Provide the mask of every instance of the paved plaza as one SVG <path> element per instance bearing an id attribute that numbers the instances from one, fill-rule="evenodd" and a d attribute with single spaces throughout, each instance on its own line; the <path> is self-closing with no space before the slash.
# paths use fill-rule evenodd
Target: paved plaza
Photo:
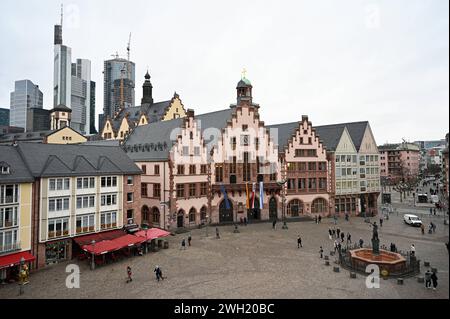
<path id="1" fill-rule="evenodd" d="M 408 250 L 411 244 L 415 243 L 417 258 L 428 261 L 438 269 L 439 286 L 436 291 L 428 290 L 414 278 L 406 279 L 403 286 L 397 284 L 396 279 L 381 280 L 380 289 L 367 289 L 364 276 L 358 274 L 356 279 L 349 278 L 349 272 L 341 268 L 341 273 L 335 273 L 332 266 L 325 266 L 324 260 L 319 258 L 319 246 L 323 246 L 326 254 L 332 249 L 332 241 L 328 239 L 328 228 L 334 224 L 332 219 L 325 219 L 319 226 L 313 222 L 290 222 L 288 230 L 282 230 L 280 221 L 274 231 L 270 222 L 239 227 L 240 233 L 233 233 L 233 226 L 219 227 L 221 238 L 215 239 L 215 227 L 209 227 L 206 238 L 206 228 L 192 230 L 192 246 L 184 250 L 179 250 L 181 240 L 187 233 L 169 237 L 170 248 L 109 264 L 91 271 L 87 262 L 79 262 L 81 273 L 81 287 L 77 289 L 67 289 L 65 284 L 67 263 L 56 265 L 32 274 L 24 295 L 18 296 L 19 289 L 16 283 L 0 286 L 0 298 L 161 298 L 165 299 L 178 298 L 381 298 L 449 298 L 449 258 L 445 244 L 448 240 L 448 226 L 444 225 L 442 216 L 433 218 L 438 227 L 435 234 L 422 235 L 420 229 L 404 225 L 401 215 L 392 214 L 379 231 L 381 243 L 388 246 L 393 241 L 400 250 Z M 354 217 L 348 222 L 339 218 L 338 225 L 342 231 L 352 233 L 352 241 L 358 241 L 361 236 L 367 244 L 372 234 L 371 227 L 362 218 Z M 153 270 L 156 265 L 160 265 L 166 280 L 156 282 Z M 126 266 L 131 265 L 133 272 L 133 282 L 126 284 Z M 304 248 L 297 249 L 297 237 L 300 233 Z M 422 261 L 421 272 L 426 272 Z M 423 222 L 430 223 L 426 216 Z"/>

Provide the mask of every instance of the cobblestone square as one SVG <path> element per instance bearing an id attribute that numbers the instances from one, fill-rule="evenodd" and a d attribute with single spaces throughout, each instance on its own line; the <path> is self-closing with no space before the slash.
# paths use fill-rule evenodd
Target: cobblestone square
<path id="1" fill-rule="evenodd" d="M 215 227 L 192 230 L 192 246 L 180 251 L 180 243 L 187 233 L 169 237 L 170 248 L 108 264 L 91 271 L 87 262 L 71 261 L 80 264 L 80 289 L 68 289 L 65 284 L 67 263 L 52 266 L 32 274 L 24 295 L 19 296 L 19 287 L 14 284 L 0 286 L 0 298 L 148 298 L 152 299 L 229 298 L 371 298 L 449 298 L 449 259 L 445 244 L 448 240 L 448 226 L 444 225 L 442 217 L 433 217 L 438 229 L 435 234 L 421 234 L 420 229 L 404 225 L 401 215 L 391 214 L 390 219 L 385 221 L 379 231 L 381 243 L 387 246 L 393 241 L 400 250 L 408 250 L 413 242 L 416 247 L 416 254 L 421 261 L 421 274 L 426 271 L 422 261 L 429 261 L 438 271 L 438 287 L 436 291 L 428 290 L 414 278 L 405 279 L 404 285 L 397 285 L 395 278 L 380 281 L 380 289 L 368 289 L 365 285 L 366 276 L 358 274 L 356 279 L 351 279 L 347 270 L 343 269 L 338 273 L 333 272 L 334 257 L 330 256 L 331 266 L 325 266 L 324 260 L 319 258 L 319 248 L 322 244 L 326 255 L 332 249 L 333 241 L 328 239 L 328 228 L 334 224 L 332 219 L 325 219 L 320 225 L 312 222 L 288 222 L 288 230 L 281 229 L 281 223 L 277 222 L 277 229 L 273 231 L 271 223 L 261 223 L 238 227 L 241 233 L 233 233 L 233 226 L 219 226 L 221 238 L 215 239 Z M 363 218 L 354 217 L 348 222 L 339 218 L 337 226 L 346 233 L 350 232 L 355 243 L 361 236 L 367 244 L 372 233 L 370 224 L 365 223 Z M 160 282 L 156 281 L 153 270 L 159 264 L 166 279 Z M 133 282 L 126 284 L 126 268 L 129 264 L 133 270 Z M 302 236 L 303 248 L 297 248 L 297 235 Z M 424 217 L 424 222 L 429 223 L 429 217 Z"/>

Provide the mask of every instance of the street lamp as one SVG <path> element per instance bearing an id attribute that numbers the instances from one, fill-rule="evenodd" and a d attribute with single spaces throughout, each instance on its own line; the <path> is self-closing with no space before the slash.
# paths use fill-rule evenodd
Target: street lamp
<path id="1" fill-rule="evenodd" d="M 285 195 L 286 197 L 284 185 L 287 183 L 287 180 L 282 180 L 277 182 L 277 183 L 282 189 L 281 188 L 282 200 L 282 218 L 283 224 L 282 229 L 283 229 L 287 230 L 288 228 L 286 220 L 285 207 L 286 200 Z"/>
<path id="2" fill-rule="evenodd" d="M 206 230 L 205 228 L 206 232 L 206 237 L 208 237 L 208 228 L 210 220 L 209 221 L 209 216 L 207 213 L 206 218 Z"/>
<path id="3" fill-rule="evenodd" d="M 92 243 L 92 251 L 91 266 L 91 270 L 94 270 L 95 268 L 95 262 L 94 258 L 95 258 L 94 252 L 95 244 L 95 240 L 92 240 L 91 245 Z"/>

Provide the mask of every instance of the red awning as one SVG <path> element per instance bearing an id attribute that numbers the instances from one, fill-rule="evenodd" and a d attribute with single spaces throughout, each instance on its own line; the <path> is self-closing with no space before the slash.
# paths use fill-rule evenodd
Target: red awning
<path id="1" fill-rule="evenodd" d="M 74 239 L 75 242 L 82 247 L 82 246 L 91 244 L 93 240 L 97 243 L 103 241 L 107 240 L 111 240 L 125 235 L 125 232 L 121 230 L 111 230 L 113 231 L 109 231 L 98 233 L 87 235 L 76 237 Z"/>
<path id="2" fill-rule="evenodd" d="M 98 242 L 93 245 L 91 244 L 85 245 L 82 247 L 86 252 L 97 255 L 106 254 L 106 253 L 115 251 L 123 248 L 130 247 L 143 242 L 146 239 L 132 235 L 126 235 L 110 240 L 106 240 Z"/>
<path id="3" fill-rule="evenodd" d="M 25 262 L 30 262 L 35 260 L 35 257 L 28 252 L 18 252 L 20 253 L 16 253 L 4 256 L 0 256 L 0 269 L 5 268 L 11 267 L 20 264 L 20 260 L 24 257 Z"/>
<path id="4" fill-rule="evenodd" d="M 152 228 L 147 230 L 143 230 L 135 233 L 136 234 L 134 235 L 145 238 L 146 236 L 146 240 L 150 240 L 162 237 L 165 237 L 170 235 L 170 232 L 157 228 Z"/>

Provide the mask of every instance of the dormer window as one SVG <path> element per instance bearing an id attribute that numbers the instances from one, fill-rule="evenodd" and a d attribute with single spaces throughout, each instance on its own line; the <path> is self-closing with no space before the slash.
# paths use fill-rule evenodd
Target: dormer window
<path id="1" fill-rule="evenodd" d="M 8 164 L 3 162 L 4 163 L 0 163 L 0 174 L 5 175 L 10 174 L 10 168 Z"/>

